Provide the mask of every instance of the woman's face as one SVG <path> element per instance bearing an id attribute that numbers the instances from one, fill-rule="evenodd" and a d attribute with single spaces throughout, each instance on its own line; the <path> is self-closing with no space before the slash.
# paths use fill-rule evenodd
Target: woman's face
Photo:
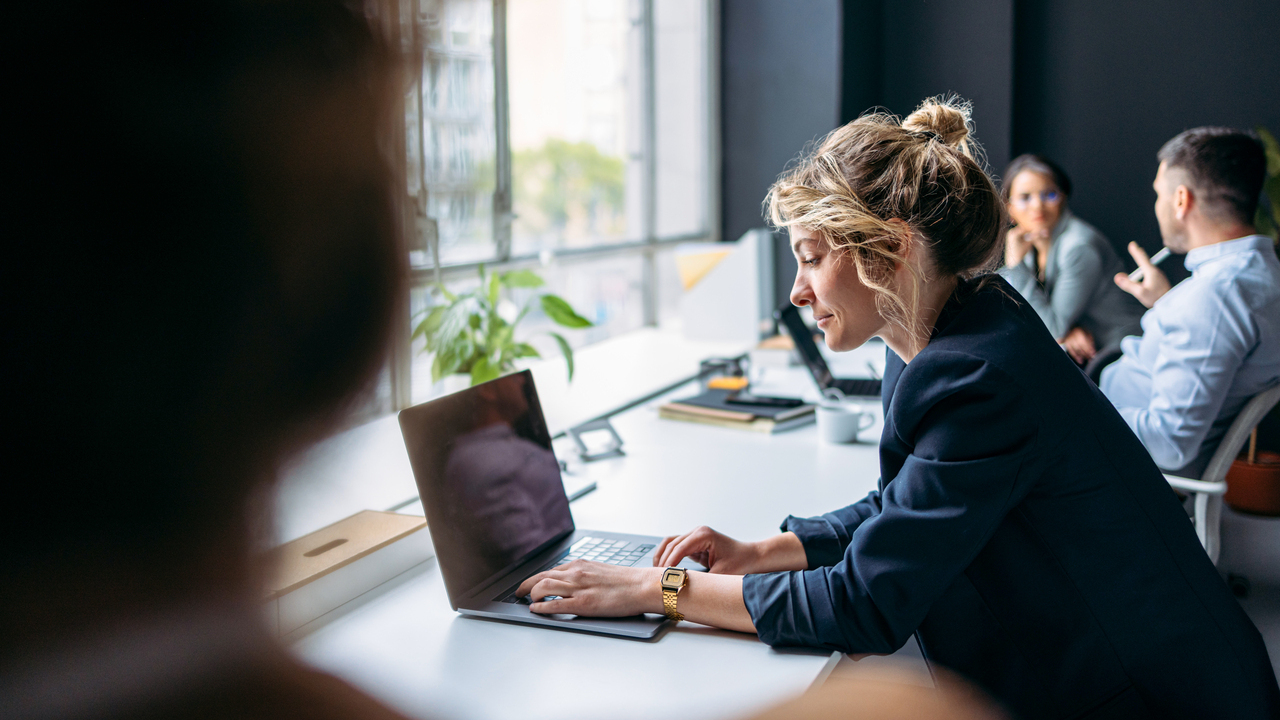
<path id="1" fill-rule="evenodd" d="M 794 227 L 790 230 L 792 250 L 799 264 L 790 299 L 795 306 L 811 306 L 819 328 L 824 332 L 826 345 L 833 351 L 847 351 L 858 347 L 884 330 L 886 324 L 876 308 L 875 293 L 860 281 L 853 263 L 833 251 L 825 240 L 809 229 Z"/>
<path id="2" fill-rule="evenodd" d="M 1008 209 L 1009 214 L 1020 229 L 1033 231 L 1044 230 L 1053 230 L 1061 216 L 1065 198 L 1050 176 L 1030 170 L 1025 170 L 1018 173 L 1011 182 Z"/>

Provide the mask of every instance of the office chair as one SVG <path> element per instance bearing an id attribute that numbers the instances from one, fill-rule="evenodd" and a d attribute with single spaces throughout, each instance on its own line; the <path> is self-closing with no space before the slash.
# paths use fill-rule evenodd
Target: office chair
<path id="1" fill-rule="evenodd" d="M 1220 551 L 1220 539 L 1219 534 L 1223 495 L 1227 489 L 1226 474 L 1241 450 L 1245 441 L 1260 421 L 1280 400 L 1280 385 L 1276 385 L 1254 396 L 1242 409 L 1225 434 L 1199 480 L 1165 474 L 1165 478 L 1173 488 L 1191 494 L 1194 499 L 1194 526 L 1201 543 L 1213 563 L 1217 564 Z"/>

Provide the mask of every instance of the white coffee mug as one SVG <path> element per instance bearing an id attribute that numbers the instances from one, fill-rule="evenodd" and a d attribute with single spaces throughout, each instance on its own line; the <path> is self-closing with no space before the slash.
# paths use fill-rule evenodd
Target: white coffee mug
<path id="1" fill-rule="evenodd" d="M 875 415 L 859 404 L 847 403 L 839 403 L 827 401 L 819 404 L 815 411 L 819 434 L 824 441 L 831 443 L 848 443 L 856 441 L 858 433 L 870 427 L 875 421 Z"/>

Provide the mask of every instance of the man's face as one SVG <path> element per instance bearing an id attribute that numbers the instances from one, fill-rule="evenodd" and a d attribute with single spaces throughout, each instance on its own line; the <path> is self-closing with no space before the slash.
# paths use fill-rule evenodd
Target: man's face
<path id="1" fill-rule="evenodd" d="M 1154 209 L 1162 237 L 1163 244 L 1175 252 L 1186 252 L 1187 236 L 1185 222 L 1179 218 L 1177 203 L 1179 180 L 1183 174 L 1179 169 L 1169 170 L 1166 163 L 1161 161 L 1153 185 L 1156 195 Z"/>

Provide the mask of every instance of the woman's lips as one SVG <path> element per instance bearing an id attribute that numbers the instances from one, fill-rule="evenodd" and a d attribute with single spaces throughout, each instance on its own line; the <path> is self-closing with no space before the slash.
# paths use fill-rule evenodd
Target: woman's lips
<path id="1" fill-rule="evenodd" d="M 833 315 L 830 314 L 819 317 L 815 316 L 815 320 L 818 327 L 825 330 L 825 326 L 833 317 Z"/>

